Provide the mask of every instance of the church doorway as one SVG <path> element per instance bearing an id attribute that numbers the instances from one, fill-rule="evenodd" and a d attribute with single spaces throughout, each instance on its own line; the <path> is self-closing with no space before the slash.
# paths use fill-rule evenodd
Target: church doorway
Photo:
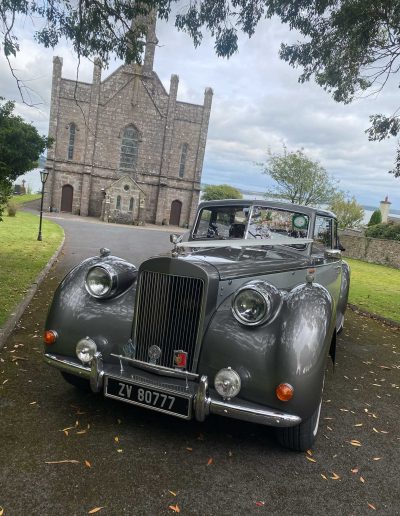
<path id="1" fill-rule="evenodd" d="M 174 200 L 171 205 L 170 219 L 169 222 L 170 225 L 179 226 L 181 213 L 182 205 L 181 201 L 177 200 Z"/>
<path id="2" fill-rule="evenodd" d="M 62 188 L 61 207 L 60 211 L 64 212 L 68 212 L 72 213 L 73 190 L 73 187 L 70 185 L 64 185 Z"/>

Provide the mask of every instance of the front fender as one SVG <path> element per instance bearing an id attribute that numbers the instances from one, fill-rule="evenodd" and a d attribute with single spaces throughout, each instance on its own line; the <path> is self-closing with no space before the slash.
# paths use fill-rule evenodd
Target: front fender
<path id="1" fill-rule="evenodd" d="M 335 322 L 333 317 L 334 305 L 331 295 L 322 285 L 315 284 L 302 284 L 287 293 L 282 292 L 283 301 L 278 314 L 271 322 L 258 327 L 246 327 L 235 320 L 231 311 L 232 296 L 228 297 L 218 308 L 205 334 L 199 366 L 199 373 L 208 375 L 212 385 L 216 373 L 222 368 L 229 366 L 238 371 L 242 380 L 242 387 L 239 397 L 249 401 L 296 414 L 303 418 L 312 414 L 319 402 L 327 356 Z M 294 388 L 294 398 L 288 402 L 281 402 L 276 398 L 275 389 L 282 382 L 290 383 Z"/>
<path id="2" fill-rule="evenodd" d="M 136 268 L 131 264 L 119 258 L 113 256 L 89 258 L 70 271 L 60 284 L 55 293 L 50 307 L 44 329 L 56 331 L 58 336 L 56 343 L 50 346 L 45 346 L 47 352 L 69 356 L 75 356 L 75 348 L 78 341 L 87 336 L 96 342 L 98 349 L 105 357 L 112 353 L 120 353 L 123 346 L 127 344 L 131 334 L 133 317 L 136 285 L 135 278 Z M 123 283 L 123 292 L 116 296 L 106 299 L 96 299 L 89 294 L 85 287 L 85 279 L 87 272 L 93 265 L 108 264 L 119 270 Z"/>

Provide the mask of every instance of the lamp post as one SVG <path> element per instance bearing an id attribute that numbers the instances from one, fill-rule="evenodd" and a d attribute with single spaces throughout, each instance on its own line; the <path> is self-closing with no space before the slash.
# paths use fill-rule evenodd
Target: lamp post
<path id="1" fill-rule="evenodd" d="M 42 184 L 41 201 L 40 212 L 40 216 L 39 231 L 37 240 L 42 242 L 42 221 L 43 209 L 44 191 L 44 187 L 48 177 L 49 173 L 49 172 L 44 169 L 40 171 L 40 177 Z"/>

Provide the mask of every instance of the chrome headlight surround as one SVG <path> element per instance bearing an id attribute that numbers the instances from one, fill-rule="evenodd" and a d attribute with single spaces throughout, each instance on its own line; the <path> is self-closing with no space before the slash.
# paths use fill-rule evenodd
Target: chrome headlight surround
<path id="1" fill-rule="evenodd" d="M 257 326 L 272 320 L 277 313 L 282 303 L 282 298 L 278 289 L 271 284 L 261 281 L 253 281 L 239 288 L 233 296 L 231 309 L 233 315 L 238 322 L 247 326 Z M 253 298 L 254 303 L 259 303 L 259 314 L 255 316 L 253 320 L 245 316 L 245 310 L 240 306 L 240 302 L 244 295 L 246 294 Z"/>
<path id="2" fill-rule="evenodd" d="M 117 273 L 113 268 L 107 264 L 100 265 L 96 265 L 91 267 L 88 271 L 85 278 L 85 287 L 88 293 L 93 297 L 97 299 L 105 299 L 110 297 L 116 292 L 118 285 Z M 93 289 L 93 278 L 97 273 L 97 277 L 99 288 L 97 291 Z M 103 289 L 100 287 L 103 281 Z"/>

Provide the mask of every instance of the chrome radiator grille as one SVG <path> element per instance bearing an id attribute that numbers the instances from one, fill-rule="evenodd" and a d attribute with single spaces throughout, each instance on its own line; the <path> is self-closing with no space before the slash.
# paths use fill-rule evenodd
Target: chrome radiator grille
<path id="1" fill-rule="evenodd" d="M 157 364 L 167 367 L 173 367 L 173 350 L 182 350 L 188 353 L 187 371 L 192 370 L 200 319 L 203 294 L 203 280 L 196 278 L 170 275 L 146 271 L 140 273 L 137 303 L 137 312 L 135 330 L 136 359 L 146 362 L 150 361 L 148 352 L 151 345 L 157 345 L 161 350 L 161 356 Z"/>

